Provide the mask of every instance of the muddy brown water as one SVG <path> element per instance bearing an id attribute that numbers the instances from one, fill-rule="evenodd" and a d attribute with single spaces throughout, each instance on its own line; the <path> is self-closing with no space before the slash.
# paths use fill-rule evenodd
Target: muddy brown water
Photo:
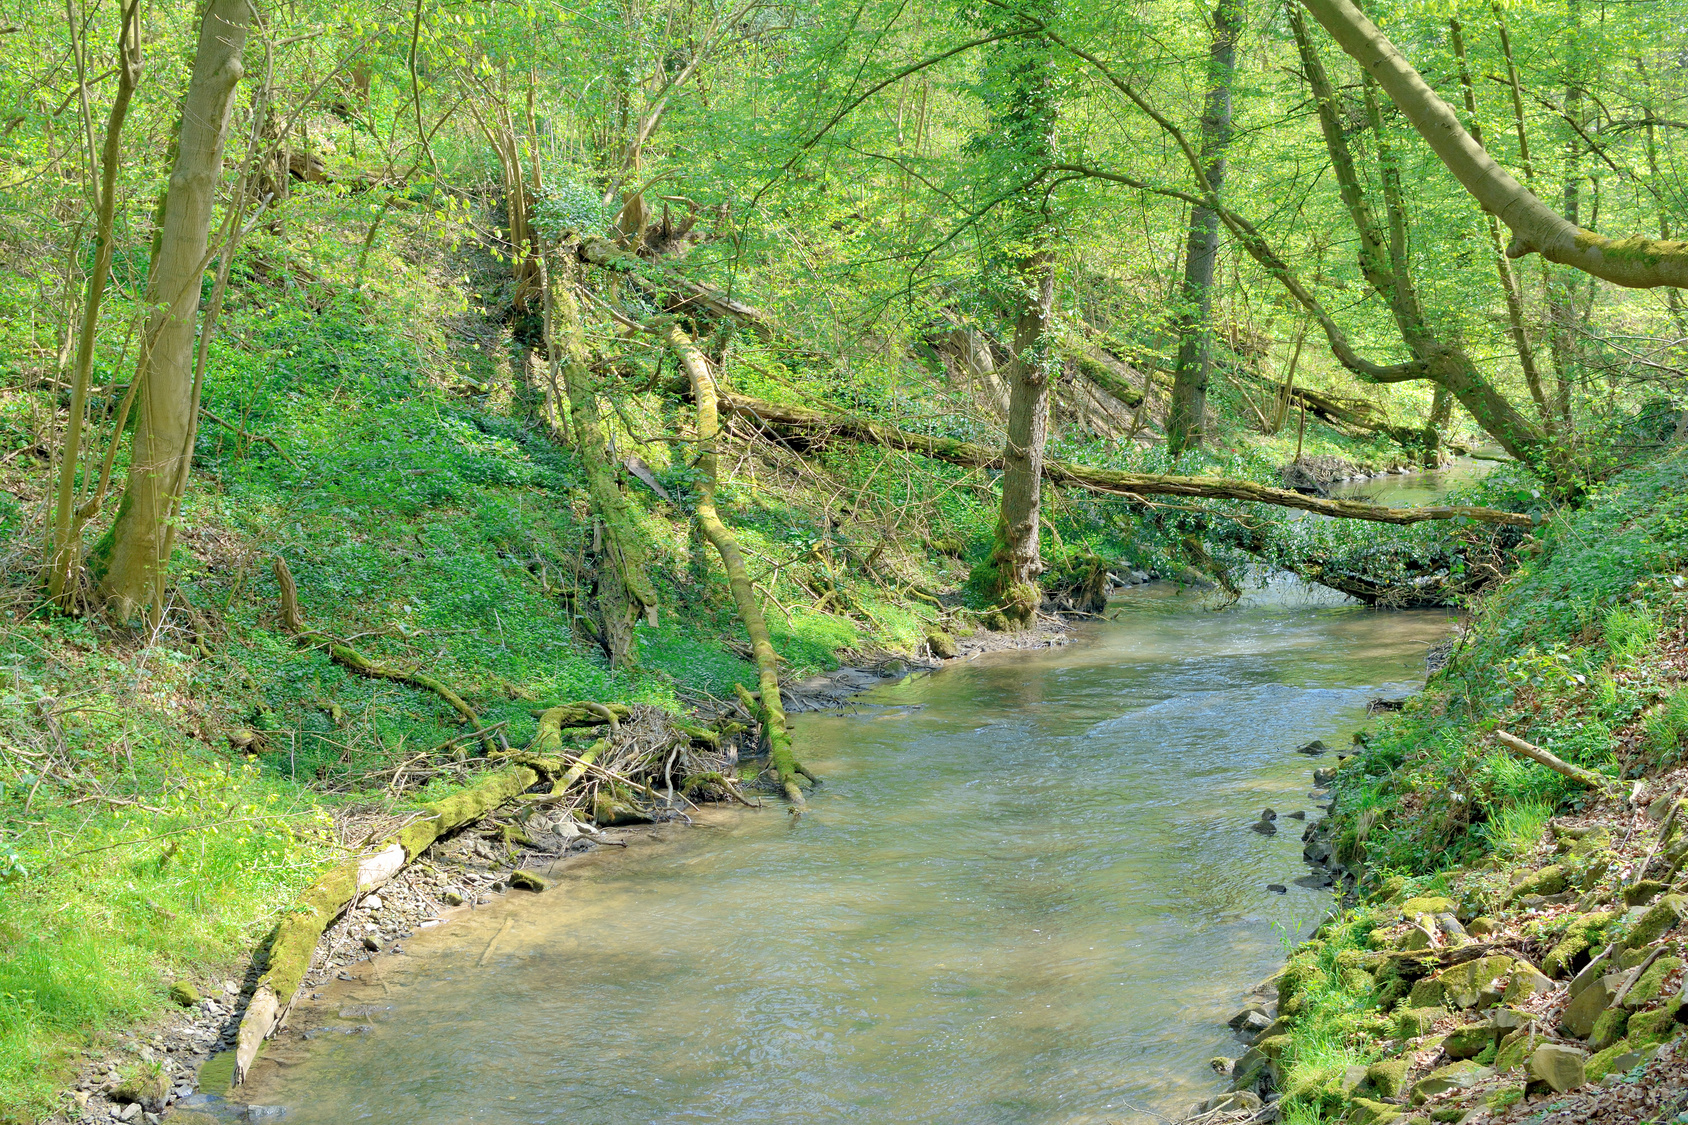
<path id="1" fill-rule="evenodd" d="M 1312 738 L 1345 748 L 1372 698 L 1404 696 L 1422 683 L 1425 651 L 1448 634 L 1444 612 L 1381 613 L 1281 580 L 1218 612 L 1205 595 L 1155 583 L 1115 600 L 1112 620 L 1081 628 L 1069 647 L 995 654 L 874 691 L 848 712 L 798 717 L 800 756 L 827 779 L 800 820 L 778 807 L 710 813 L 706 827 L 635 833 L 635 847 L 566 860 L 550 893 L 514 896 L 409 939 L 403 954 L 378 958 L 379 976 L 331 986 L 299 1019 L 321 1025 L 304 1049 L 288 1046 L 243 1089 L 243 1099 L 286 1107 L 289 1123 L 650 1125 L 654 1123 L 1012 1125 L 1144 1122 L 1179 1113 L 1220 1087 L 1206 1060 L 1242 1049 L 1221 1023 L 1331 906 L 1330 892 L 1304 886 L 1296 810 L 1319 816 L 1308 787 L 1313 760 L 1294 751 Z M 1264 806 L 1280 813 L 1276 836 L 1249 830 Z M 1410 480 L 1367 482 L 1384 499 Z"/>

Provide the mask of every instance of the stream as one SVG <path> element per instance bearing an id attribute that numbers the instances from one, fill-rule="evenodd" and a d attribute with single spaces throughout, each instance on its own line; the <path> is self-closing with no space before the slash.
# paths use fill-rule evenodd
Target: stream
<path id="1" fill-rule="evenodd" d="M 1179 1114 L 1222 1087 L 1206 1060 L 1243 1049 L 1222 1023 L 1331 907 L 1330 892 L 1305 884 L 1297 811 L 1318 817 L 1309 770 L 1335 761 L 1294 752 L 1313 738 L 1344 749 L 1374 697 L 1400 697 L 1422 684 L 1425 652 L 1448 633 L 1446 612 L 1375 612 L 1282 579 L 1217 612 L 1207 595 L 1154 582 L 1115 599 L 1107 621 L 1079 627 L 1067 647 L 993 654 L 873 691 L 846 712 L 794 718 L 799 756 L 827 780 L 800 819 L 778 807 L 708 811 L 697 828 L 634 829 L 628 850 L 601 848 L 558 865 L 556 887 L 541 897 L 515 894 L 406 941 L 404 955 L 379 957 L 380 972 L 323 988 L 311 1049 L 256 1070 L 242 1097 L 287 1108 L 287 1123 L 651 1125 L 655 1123 L 913 1123 L 947 1125 L 1142 1122 Z M 1421 478 L 1364 482 L 1355 490 L 1397 503 Z M 1279 812 L 1275 836 L 1249 829 L 1267 805 Z"/>

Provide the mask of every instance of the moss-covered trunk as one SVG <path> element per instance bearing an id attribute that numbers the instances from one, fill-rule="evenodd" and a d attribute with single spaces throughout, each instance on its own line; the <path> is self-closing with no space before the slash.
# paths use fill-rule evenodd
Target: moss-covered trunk
<path id="1" fill-rule="evenodd" d="M 574 254 L 559 254 L 546 275 L 547 346 L 560 362 L 575 444 L 585 474 L 592 508 L 599 522 L 599 603 L 612 664 L 623 668 L 637 665 L 637 650 L 632 627 L 640 617 L 655 625 L 659 601 L 648 572 L 650 549 L 631 500 L 620 487 L 589 366 L 587 350 L 574 291 Z"/>
<path id="2" fill-rule="evenodd" d="M 721 559 L 736 608 L 748 634 L 758 672 L 759 698 L 755 703 L 766 749 L 783 792 L 796 805 L 804 804 L 798 777 L 814 779 L 795 758 L 780 693 L 777 657 L 762 609 L 755 595 L 736 537 L 723 521 L 716 508 L 717 472 L 717 446 L 720 434 L 718 396 L 707 360 L 679 325 L 670 325 L 664 332 L 663 340 L 687 373 L 697 409 L 697 467 L 699 475 L 696 520 L 699 530 L 712 543 Z"/>

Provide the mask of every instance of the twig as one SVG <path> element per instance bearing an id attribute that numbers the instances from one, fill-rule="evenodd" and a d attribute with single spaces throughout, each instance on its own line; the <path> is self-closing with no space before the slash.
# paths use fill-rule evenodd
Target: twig
<path id="1" fill-rule="evenodd" d="M 1531 744 L 1506 731 L 1497 731 L 1495 737 L 1506 748 L 1523 757 L 1530 759 L 1588 787 L 1602 791 L 1612 783 L 1612 779 L 1600 774 L 1566 762 L 1546 750 Z"/>
<path id="2" fill-rule="evenodd" d="M 249 432 L 236 425 L 221 418 L 202 406 L 200 412 L 205 417 L 213 422 L 234 432 L 238 437 L 261 442 L 268 445 L 293 467 L 300 468 L 299 464 L 270 437 Z"/>

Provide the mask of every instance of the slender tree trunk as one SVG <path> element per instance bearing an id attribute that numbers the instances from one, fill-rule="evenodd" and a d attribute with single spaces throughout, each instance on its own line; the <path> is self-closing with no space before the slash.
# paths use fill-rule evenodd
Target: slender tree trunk
<path id="1" fill-rule="evenodd" d="M 1038 579 L 1043 569 L 1039 542 L 1042 464 L 1048 429 L 1050 384 L 1055 361 L 1051 320 L 1054 306 L 1057 223 L 1050 200 L 1039 190 L 1025 192 L 1010 202 L 1002 238 L 1007 251 L 1014 312 L 1014 354 L 1008 368 L 1009 401 L 1001 506 L 991 554 L 983 569 L 984 587 L 1010 620 L 1022 624 L 1033 618 L 1042 600 Z M 1027 168 L 1047 168 L 1056 162 L 1056 125 L 1059 113 L 1058 59 L 1051 40 L 1038 36 L 1000 40 L 986 55 L 986 85 L 994 93 L 980 147 L 991 162 L 986 172 L 997 181 L 1022 181 Z M 1046 16 L 1046 0 L 1026 0 L 1035 15 Z M 991 20 L 1014 14 L 1002 9 Z"/>
<path id="2" fill-rule="evenodd" d="M 1359 262 L 1368 282 L 1389 304 L 1404 344 L 1419 363 L 1417 372 L 1392 376 L 1372 375 L 1374 381 L 1393 382 L 1425 378 L 1449 391 L 1510 454 L 1571 487 L 1542 432 L 1525 417 L 1485 377 L 1462 347 L 1442 341 L 1430 326 L 1422 308 L 1406 252 L 1406 215 L 1392 150 L 1384 136 L 1374 86 L 1367 79 L 1366 96 L 1368 112 L 1379 143 L 1380 175 L 1389 228 L 1387 239 L 1375 219 L 1353 159 L 1339 113 L 1336 90 L 1324 68 L 1300 11 L 1292 6 L 1290 16 L 1302 63 L 1316 102 L 1320 123 L 1341 193 L 1359 237 Z"/>
<path id="3" fill-rule="evenodd" d="M 1554 428 L 1554 420 L 1535 360 L 1534 346 L 1529 337 L 1524 317 L 1523 298 L 1517 278 L 1507 257 L 1498 219 L 1490 212 L 1483 215 L 1489 232 L 1499 279 L 1507 307 L 1509 328 L 1529 392 L 1544 426 L 1551 433 Z M 1465 107 L 1470 120 L 1473 139 L 1479 144 L 1483 143 L 1481 126 L 1478 120 L 1473 81 L 1466 55 L 1462 25 L 1457 18 L 1449 17 L 1451 42 L 1458 66 Z"/>
<path id="4" fill-rule="evenodd" d="M 88 281 L 76 345 L 76 356 L 71 378 L 71 398 L 68 422 L 60 453 L 60 461 L 46 571 L 49 597 L 67 608 L 80 570 L 81 554 L 80 526 L 74 519 L 74 500 L 99 316 L 113 260 L 116 182 L 121 156 L 121 137 L 130 102 L 141 73 L 138 0 L 130 0 L 121 8 L 118 47 L 118 84 L 110 110 L 103 144 L 96 197 L 95 262 Z"/>
<path id="5" fill-rule="evenodd" d="M 1447 425 L 1451 417 L 1453 399 L 1445 387 L 1438 385 L 1434 388 L 1432 404 L 1424 430 L 1422 465 L 1425 469 L 1434 470 L 1441 465 L 1441 448 Z"/>
<path id="6" fill-rule="evenodd" d="M 1174 455 L 1202 445 L 1207 388 L 1211 370 L 1211 310 L 1214 268 L 1218 248 L 1219 217 L 1207 206 L 1192 208 L 1186 246 L 1182 301 L 1177 330 L 1180 342 L 1167 431 L 1168 450 Z M 1232 132 L 1231 85 L 1235 67 L 1236 44 L 1243 25 L 1243 0 L 1220 0 L 1213 12 L 1214 31 L 1209 53 L 1206 102 L 1201 124 L 1201 154 L 1209 193 L 1220 196 L 1225 175 L 1225 152 Z"/>
<path id="7" fill-rule="evenodd" d="M 241 58 L 253 13 L 250 0 L 210 0 L 201 24 L 191 80 L 183 102 L 176 157 L 162 210 L 159 250 L 150 288 L 153 306 L 140 362 L 147 367 L 129 474 L 116 522 L 101 543 L 95 560 L 102 594 L 115 616 L 126 621 L 150 599 L 154 581 L 167 561 L 162 556 L 174 485 L 192 451 L 185 447 L 193 421 L 194 348 L 196 319 L 212 214 L 235 92 L 243 72 Z"/>
<path id="8" fill-rule="evenodd" d="M 1688 286 L 1688 245 L 1637 237 L 1615 240 L 1576 226 L 1501 169 L 1467 131 L 1451 108 L 1435 93 L 1387 37 L 1349 0 L 1300 0 L 1339 45 L 1384 87 L 1395 104 L 1467 191 L 1511 229 L 1513 236 L 1507 251 L 1509 258 L 1537 254 L 1624 287 Z"/>
<path id="9" fill-rule="evenodd" d="M 795 805 L 805 803 L 797 778 L 816 779 L 795 759 L 780 692 L 778 661 L 762 609 L 757 600 L 735 535 L 720 517 L 716 507 L 718 461 L 717 448 L 720 438 L 718 395 L 707 361 L 678 324 L 669 326 L 662 339 L 689 377 L 697 411 L 698 473 L 697 526 L 719 553 L 737 610 L 749 636 L 758 671 L 759 699 L 755 702 L 765 745 L 782 790 Z"/>

